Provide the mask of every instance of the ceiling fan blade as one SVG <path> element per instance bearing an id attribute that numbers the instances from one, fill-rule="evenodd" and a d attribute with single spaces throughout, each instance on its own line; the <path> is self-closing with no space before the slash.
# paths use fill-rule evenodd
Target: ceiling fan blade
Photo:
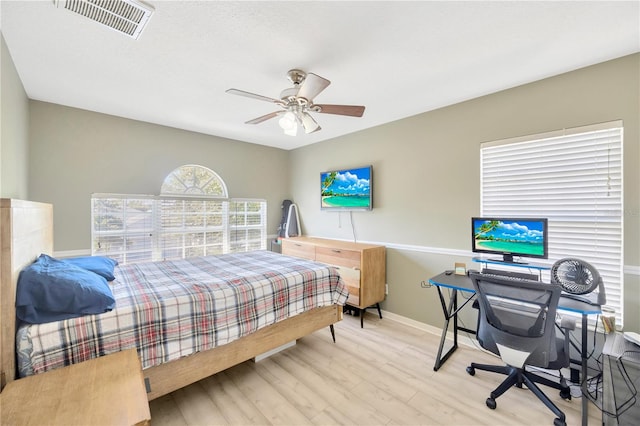
<path id="1" fill-rule="evenodd" d="M 362 117 L 366 106 L 341 105 L 315 104 L 314 107 L 320 107 L 315 111 L 317 112 L 329 114 L 341 115 L 358 117 Z"/>
<path id="2" fill-rule="evenodd" d="M 245 122 L 245 124 L 258 124 L 284 113 L 284 111 L 277 111 L 262 116 L 249 121 Z"/>
<path id="3" fill-rule="evenodd" d="M 297 96 L 305 99 L 310 102 L 320 93 L 332 82 L 324 78 L 312 73 L 308 73 L 302 83 L 298 92 Z"/>
<path id="4" fill-rule="evenodd" d="M 237 89 L 232 88 L 225 91 L 228 93 L 247 97 L 255 99 L 261 100 L 278 104 L 282 104 L 281 100 L 268 97 Z"/>
<path id="5" fill-rule="evenodd" d="M 306 113 L 304 113 L 299 116 L 299 118 L 307 134 L 317 131 L 321 129 L 319 125 L 313 118 L 310 114 Z"/>

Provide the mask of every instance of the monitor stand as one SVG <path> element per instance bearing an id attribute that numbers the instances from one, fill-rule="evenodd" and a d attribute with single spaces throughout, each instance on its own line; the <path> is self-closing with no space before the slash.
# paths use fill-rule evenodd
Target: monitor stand
<path id="1" fill-rule="evenodd" d="M 513 255 L 511 254 L 503 254 L 503 258 L 501 259 L 490 259 L 491 261 L 496 262 L 508 264 L 510 264 L 527 265 L 529 263 L 522 261 L 515 261 Z"/>
<path id="2" fill-rule="evenodd" d="M 532 269 L 543 270 L 550 270 L 551 266 L 549 265 L 532 263 L 520 262 L 505 262 L 504 259 L 495 259 L 487 258 L 473 257 L 471 261 L 483 264 L 492 264 L 519 267 Z"/>

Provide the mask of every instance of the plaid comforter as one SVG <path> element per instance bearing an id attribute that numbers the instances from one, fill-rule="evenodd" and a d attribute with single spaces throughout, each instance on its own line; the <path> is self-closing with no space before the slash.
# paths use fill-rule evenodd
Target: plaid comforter
<path id="1" fill-rule="evenodd" d="M 113 311 L 98 315 L 92 315 L 44 324 L 20 326 L 17 334 L 18 367 L 20 376 L 31 375 L 137 346 L 144 369 L 234 341 L 259 329 L 316 307 L 345 303 L 348 293 L 335 268 L 317 263 L 264 251 L 253 252 L 191 258 L 180 260 L 121 265 L 115 271 L 116 280 L 111 284 L 117 306 Z"/>

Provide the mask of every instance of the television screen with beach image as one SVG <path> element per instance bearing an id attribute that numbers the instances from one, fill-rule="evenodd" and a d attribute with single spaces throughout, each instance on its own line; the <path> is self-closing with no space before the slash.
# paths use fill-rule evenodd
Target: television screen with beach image
<path id="1" fill-rule="evenodd" d="M 372 207 L 372 191 L 371 187 L 372 169 L 371 165 L 366 167 L 329 171 L 321 173 L 320 179 L 321 183 L 321 208 L 327 210 L 338 210 L 342 209 L 353 210 L 361 209 L 369 211 Z"/>
<path id="2" fill-rule="evenodd" d="M 546 258 L 547 238 L 547 219 L 533 219 L 473 218 L 473 251 L 498 254 L 509 254 L 518 256 Z"/>

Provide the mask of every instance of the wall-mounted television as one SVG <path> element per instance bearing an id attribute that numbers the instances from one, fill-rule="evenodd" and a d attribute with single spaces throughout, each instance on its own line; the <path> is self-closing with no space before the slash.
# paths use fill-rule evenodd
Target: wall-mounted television
<path id="1" fill-rule="evenodd" d="M 511 263 L 527 263 L 513 258 L 519 257 L 548 258 L 548 220 L 544 218 L 512 218 L 490 217 L 473 217 L 471 221 L 472 229 L 472 251 L 482 253 L 501 255 L 501 259 L 496 260 Z"/>
<path id="2" fill-rule="evenodd" d="M 372 199 L 372 166 L 365 166 L 363 167 L 328 171 L 320 173 L 321 199 L 321 209 L 326 210 L 371 210 L 373 206 Z"/>

